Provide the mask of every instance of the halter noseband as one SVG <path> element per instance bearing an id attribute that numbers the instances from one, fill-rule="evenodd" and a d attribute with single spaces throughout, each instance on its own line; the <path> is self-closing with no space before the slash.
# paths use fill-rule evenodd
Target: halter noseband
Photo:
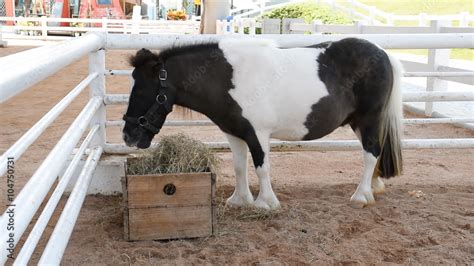
<path id="1" fill-rule="evenodd" d="M 167 72 L 164 68 L 164 64 L 165 63 L 161 62 L 162 67 L 159 71 L 158 75 L 160 82 L 161 87 L 159 90 L 154 103 L 148 110 L 144 115 L 137 118 L 124 115 L 123 120 L 130 123 L 139 125 L 141 127 L 155 134 L 156 134 L 160 131 L 162 124 L 158 126 L 156 125 L 157 111 L 160 111 L 159 114 L 169 114 L 172 110 L 172 105 L 169 105 L 168 98 L 164 92 L 168 86 L 167 82 Z"/>

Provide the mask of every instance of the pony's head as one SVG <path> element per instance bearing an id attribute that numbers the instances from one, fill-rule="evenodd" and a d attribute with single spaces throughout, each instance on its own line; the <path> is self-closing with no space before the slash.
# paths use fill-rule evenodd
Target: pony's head
<path id="1" fill-rule="evenodd" d="M 123 130 L 123 139 L 128 146 L 135 146 L 143 149 L 149 147 L 154 136 L 159 132 L 163 125 L 167 116 L 172 110 L 175 99 L 176 90 L 167 79 L 167 73 L 165 67 L 165 63 L 160 56 L 142 48 L 138 53 L 129 60 L 134 69 L 132 75 L 134 83 L 129 100 L 128 108 L 123 118 L 125 121 L 125 126 Z"/>

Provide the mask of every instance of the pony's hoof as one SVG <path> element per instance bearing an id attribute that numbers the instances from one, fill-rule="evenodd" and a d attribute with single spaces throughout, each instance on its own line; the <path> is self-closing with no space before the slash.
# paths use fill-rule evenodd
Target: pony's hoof
<path id="1" fill-rule="evenodd" d="M 251 205 L 255 202 L 254 201 L 253 197 L 249 190 L 249 192 L 245 195 L 237 195 L 234 193 L 231 197 L 227 199 L 226 204 L 228 206 L 234 208 L 242 207 Z"/>
<path id="2" fill-rule="evenodd" d="M 355 208 L 360 209 L 372 204 L 375 204 L 375 200 L 371 191 L 369 192 L 362 192 L 356 191 L 352 196 L 350 200 L 350 203 L 351 207 Z"/>
<path id="3" fill-rule="evenodd" d="M 372 190 L 373 194 L 381 194 L 385 192 L 385 186 L 383 182 L 380 178 L 381 177 L 377 177 L 377 178 L 372 179 Z"/>
<path id="4" fill-rule="evenodd" d="M 263 197 L 258 197 L 256 201 L 255 201 L 253 205 L 257 208 L 261 209 L 270 210 L 274 210 L 279 209 L 281 205 L 276 197 L 268 199 L 264 199 Z"/>

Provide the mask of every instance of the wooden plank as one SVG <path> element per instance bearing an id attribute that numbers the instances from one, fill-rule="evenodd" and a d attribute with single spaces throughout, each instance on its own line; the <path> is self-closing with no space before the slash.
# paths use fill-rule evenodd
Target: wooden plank
<path id="1" fill-rule="evenodd" d="M 127 206 L 128 204 L 128 197 L 127 180 L 127 176 L 125 173 L 121 179 L 122 187 L 122 207 L 124 215 L 123 217 L 124 221 L 124 237 L 126 240 L 130 240 L 129 237 L 129 210 Z M 126 168 L 126 164 L 125 162 L 125 166 Z"/>
<path id="2" fill-rule="evenodd" d="M 212 212 L 210 206 L 188 206 L 190 207 L 158 208 L 134 209 L 129 209 L 129 240 L 151 240 L 174 239 L 183 238 L 204 237 L 212 234 Z"/>
<path id="3" fill-rule="evenodd" d="M 216 205 L 217 207 L 216 196 L 216 175 L 215 173 L 211 173 L 211 202 L 212 222 L 212 233 L 214 234 L 217 230 L 217 210 Z"/>
<path id="4" fill-rule="evenodd" d="M 128 208 L 170 207 L 191 206 L 200 206 L 204 205 L 210 208 L 211 202 L 211 173 L 184 173 L 180 174 L 146 175 L 127 176 L 128 202 Z M 164 187 L 168 184 L 173 184 L 176 189 L 175 194 L 167 195 L 164 191 Z"/>

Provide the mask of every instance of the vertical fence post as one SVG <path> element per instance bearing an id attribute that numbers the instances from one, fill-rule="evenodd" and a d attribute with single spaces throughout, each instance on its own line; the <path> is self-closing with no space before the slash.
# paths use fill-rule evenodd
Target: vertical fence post
<path id="1" fill-rule="evenodd" d="M 43 40 L 46 40 L 47 38 L 47 17 L 45 16 L 41 16 L 41 28 L 42 36 Z"/>
<path id="2" fill-rule="evenodd" d="M 216 35 L 220 35 L 224 33 L 223 30 L 223 24 L 221 20 L 216 20 Z"/>
<path id="3" fill-rule="evenodd" d="M 2 39 L 2 34 L 3 28 L 2 30 L 2 26 L 0 23 L 0 48 L 2 47 L 6 47 L 7 43 Z"/>
<path id="4" fill-rule="evenodd" d="M 419 26 L 427 26 L 428 14 L 426 13 L 420 13 L 419 16 Z"/>
<path id="5" fill-rule="evenodd" d="M 241 19 L 239 19 L 235 22 L 237 22 L 238 32 L 240 34 L 244 34 L 244 21 Z"/>
<path id="6" fill-rule="evenodd" d="M 250 19 L 249 22 L 249 35 L 255 35 L 256 33 L 256 20 L 254 19 Z"/>
<path id="7" fill-rule="evenodd" d="M 389 14 L 388 15 L 387 19 L 387 23 L 389 26 L 393 26 L 394 24 L 394 15 L 395 14 L 391 13 Z"/>
<path id="8" fill-rule="evenodd" d="M 103 17 L 102 20 L 101 25 L 102 23 L 102 31 L 104 32 L 108 32 L 107 27 L 108 29 L 108 24 L 107 17 Z"/>
<path id="9" fill-rule="evenodd" d="M 428 58 L 428 65 L 431 71 L 438 71 L 440 66 L 449 66 L 450 49 L 429 49 Z M 436 77 L 427 77 L 426 91 L 443 91 L 447 90 L 447 81 L 440 79 Z M 434 30 L 431 32 L 439 33 L 441 27 L 451 26 L 451 21 L 436 20 L 430 22 L 430 27 Z M 434 110 L 434 102 L 425 102 L 425 113 L 427 116 L 431 116 Z"/>
<path id="10" fill-rule="evenodd" d="M 140 25 L 139 25 L 141 18 L 141 6 L 137 5 L 136 4 L 133 8 L 132 19 L 132 34 L 138 34 L 140 33 L 139 29 Z"/>
<path id="11" fill-rule="evenodd" d="M 362 34 L 364 30 L 364 25 L 368 24 L 367 23 L 366 21 L 362 20 L 357 20 L 359 21 L 355 21 L 354 25 L 355 29 L 355 33 L 358 34 Z"/>
<path id="12" fill-rule="evenodd" d="M 236 21 L 233 19 L 229 22 L 229 29 L 230 27 L 229 33 L 231 34 L 235 34 Z"/>
<path id="13" fill-rule="evenodd" d="M 89 73 L 97 72 L 98 76 L 91 82 L 90 87 L 90 97 L 100 96 L 101 97 L 105 97 L 106 90 L 105 77 L 105 49 L 101 49 L 95 52 L 94 52 L 89 55 Z M 104 104 L 102 104 L 91 121 L 90 126 L 91 127 L 97 124 L 101 125 L 100 126 L 99 130 L 92 141 L 91 146 L 105 146 L 106 138 L 105 124 L 106 122 L 106 108 Z"/>
<path id="14" fill-rule="evenodd" d="M 282 21 L 282 34 L 293 34 L 290 28 L 291 27 L 291 23 L 304 23 L 304 19 L 290 18 L 284 18 Z"/>
<path id="15" fill-rule="evenodd" d="M 355 10 L 354 4 L 354 0 L 347 0 L 349 11 L 349 15 L 351 20 L 354 20 L 354 8 Z"/>
<path id="16" fill-rule="evenodd" d="M 459 27 L 468 27 L 468 20 L 469 12 L 460 12 L 459 15 Z"/>
<path id="17" fill-rule="evenodd" d="M 369 8 L 369 12 L 370 22 L 369 20 L 370 25 L 375 25 L 376 18 L 375 15 L 376 7 L 374 6 L 370 6 Z"/>
<path id="18" fill-rule="evenodd" d="M 226 34 L 230 34 L 231 32 L 231 26 L 229 21 L 225 20 L 222 21 L 223 33 Z"/>
<path id="19" fill-rule="evenodd" d="M 263 0 L 260 2 L 260 16 L 263 15 L 266 4 L 266 2 L 267 1 Z"/>
<path id="20" fill-rule="evenodd" d="M 321 20 L 314 20 L 312 23 L 313 27 L 312 25 L 312 30 L 311 32 L 312 34 L 320 32 L 320 30 L 319 25 L 323 24 Z"/>

